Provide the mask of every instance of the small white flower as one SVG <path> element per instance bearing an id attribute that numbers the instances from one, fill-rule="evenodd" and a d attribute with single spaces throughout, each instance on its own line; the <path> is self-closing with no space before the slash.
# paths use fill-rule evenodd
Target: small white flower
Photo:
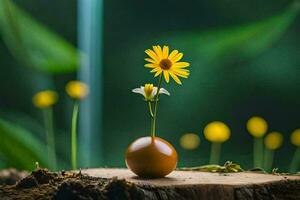
<path id="1" fill-rule="evenodd" d="M 137 93 L 143 95 L 146 101 L 150 101 L 154 100 L 155 94 L 156 96 L 157 90 L 158 88 L 153 86 L 153 84 L 145 84 L 145 86 L 141 86 L 140 88 L 136 88 L 132 90 L 132 92 Z M 162 88 L 160 88 L 159 93 L 160 94 L 165 94 L 169 96 L 170 96 L 170 94 L 166 89 Z"/>

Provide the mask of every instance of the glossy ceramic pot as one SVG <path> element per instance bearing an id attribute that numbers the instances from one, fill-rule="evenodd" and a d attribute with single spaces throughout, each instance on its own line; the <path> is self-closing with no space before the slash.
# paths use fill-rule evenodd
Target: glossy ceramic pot
<path id="1" fill-rule="evenodd" d="M 177 153 L 173 146 L 170 143 L 163 139 L 158 137 L 142 137 L 134 141 L 128 148 L 126 152 L 125 159 L 127 167 L 135 174 L 141 177 L 148 178 L 160 178 L 165 176 L 172 172 L 176 168 L 177 162 Z"/>

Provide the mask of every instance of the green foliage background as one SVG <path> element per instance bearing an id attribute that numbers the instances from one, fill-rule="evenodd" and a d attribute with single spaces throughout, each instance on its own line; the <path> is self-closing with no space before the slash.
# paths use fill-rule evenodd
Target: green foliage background
<path id="1" fill-rule="evenodd" d="M 171 97 L 161 98 L 159 111 L 158 134 L 174 144 L 179 154 L 179 166 L 191 166 L 207 164 L 211 145 L 202 137 L 203 127 L 211 121 L 218 120 L 224 121 L 232 130 L 232 138 L 223 145 L 222 162 L 229 160 L 240 163 L 244 168 L 250 168 L 252 164 L 252 139 L 245 130 L 245 124 L 248 118 L 254 115 L 263 116 L 269 123 L 270 129 L 282 132 L 285 136 L 284 146 L 275 154 L 275 165 L 286 171 L 294 149 L 289 142 L 289 134 L 295 129 L 300 127 L 299 111 L 300 81 L 299 77 L 300 73 L 300 26 L 298 13 L 299 1 L 238 1 L 232 0 L 192 1 L 130 1 L 112 0 L 104 2 L 104 76 L 99 78 L 104 80 L 103 115 L 104 119 L 103 138 L 99 145 L 103 144 L 104 161 L 101 165 L 116 167 L 124 166 L 123 157 L 126 147 L 137 137 L 148 135 L 149 123 L 146 106 L 139 96 L 130 94 L 131 89 L 155 80 L 143 66 L 144 50 L 155 44 L 165 44 L 185 52 L 185 60 L 191 63 L 191 75 L 180 87 L 173 83 L 163 86 L 171 92 Z M 57 89 L 60 94 L 60 102 L 55 108 L 58 145 L 58 150 L 61 160 L 67 160 L 69 154 L 70 102 L 64 93 L 64 85 L 67 81 L 76 78 L 75 72 L 78 64 L 77 35 L 76 1 L 66 0 L 40 1 L 34 0 L 14 2 L 29 13 L 32 17 L 14 7 L 9 0 L 0 0 L 0 27 L 1 31 L 0 48 L 0 146 L 0 167 L 15 166 L 21 168 L 31 168 L 32 160 L 48 155 L 42 148 L 37 152 L 31 150 L 22 144 L 12 142 L 21 149 L 15 148 L 16 155 L 10 154 L 11 150 L 3 144 L 10 132 L 18 134 L 17 141 L 26 135 L 36 135 L 35 144 L 42 145 L 44 140 L 41 113 L 32 106 L 31 97 L 36 91 L 47 88 Z M 201 145 L 198 149 L 191 151 L 183 150 L 179 145 L 179 137 L 186 132 L 195 132 L 201 136 Z M 25 151 L 29 151 L 30 159 L 24 163 L 17 157 Z M 12 121 L 27 130 L 6 129 Z M 7 15 L 7 5 L 12 16 Z M 19 23 L 19 28 L 15 29 L 14 23 Z M 62 163 L 61 167 L 68 167 Z"/>

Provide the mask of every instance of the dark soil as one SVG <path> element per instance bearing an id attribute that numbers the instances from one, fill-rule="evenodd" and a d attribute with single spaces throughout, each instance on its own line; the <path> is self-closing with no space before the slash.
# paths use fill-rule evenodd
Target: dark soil
<path id="1" fill-rule="evenodd" d="M 19 171 L 15 169 L 11 168 L 11 169 L 0 170 L 0 185 L 13 185 L 18 181 L 28 176 L 28 172 L 24 171 Z"/>
<path id="2" fill-rule="evenodd" d="M 134 191 L 134 184 L 126 182 L 125 180 L 119 180 L 116 178 L 111 179 L 95 178 L 83 175 L 79 173 L 62 172 L 58 173 L 50 172 L 46 169 L 40 169 L 31 173 L 30 175 L 19 181 L 14 185 L 6 185 L 0 186 L 0 200 L 12 199 L 37 200 L 41 199 L 45 200 L 49 199 L 62 200 L 87 200 L 94 199 L 92 200 L 113 199 L 128 199 L 129 195 L 128 191 Z"/>

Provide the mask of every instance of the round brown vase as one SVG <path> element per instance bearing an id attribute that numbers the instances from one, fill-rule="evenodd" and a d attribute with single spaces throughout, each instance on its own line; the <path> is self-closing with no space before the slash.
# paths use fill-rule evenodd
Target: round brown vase
<path id="1" fill-rule="evenodd" d="M 137 175 L 141 177 L 150 178 L 158 178 L 163 177 L 167 175 L 173 171 L 176 167 L 177 163 L 177 153 L 173 146 L 170 143 L 163 139 L 158 137 L 142 137 L 134 141 L 127 149 L 125 161 L 128 168 Z"/>

